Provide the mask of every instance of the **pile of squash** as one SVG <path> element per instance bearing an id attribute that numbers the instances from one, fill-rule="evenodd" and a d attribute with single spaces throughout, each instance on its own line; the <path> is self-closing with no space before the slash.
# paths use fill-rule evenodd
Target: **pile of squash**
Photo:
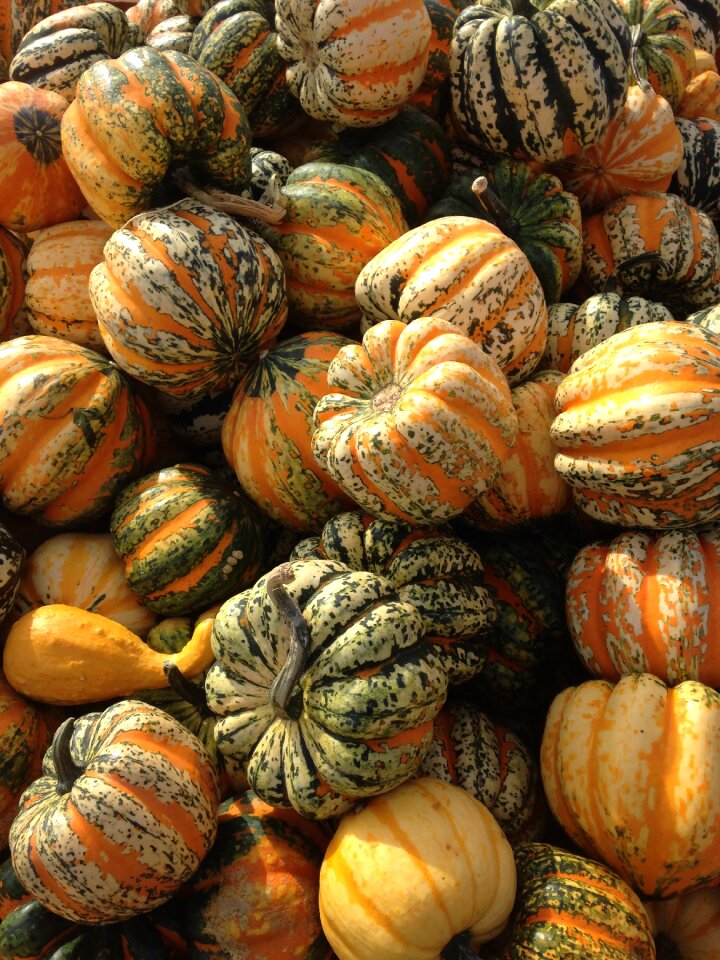
<path id="1" fill-rule="evenodd" d="M 572 960 L 718 960 L 720 951 L 720 0 L 96 0 L 0 0 L 0 848 L 0 960 Z"/>

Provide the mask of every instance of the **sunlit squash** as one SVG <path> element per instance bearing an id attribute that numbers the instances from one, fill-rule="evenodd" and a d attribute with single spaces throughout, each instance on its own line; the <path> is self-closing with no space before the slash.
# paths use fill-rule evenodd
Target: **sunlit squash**
<path id="1" fill-rule="evenodd" d="M 0 4 L 0 56 L 9 64 L 21 40 L 34 25 L 44 18 L 69 7 L 79 5 L 77 0 L 3 0 Z"/>

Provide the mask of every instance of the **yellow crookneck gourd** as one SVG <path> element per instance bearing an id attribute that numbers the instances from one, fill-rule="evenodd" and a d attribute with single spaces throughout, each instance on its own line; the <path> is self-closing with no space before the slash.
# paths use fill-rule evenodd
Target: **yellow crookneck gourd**
<path id="1" fill-rule="evenodd" d="M 206 612 L 197 622 L 190 640 L 180 652 L 170 655 L 154 651 L 138 636 L 120 624 L 98 614 L 65 604 L 48 604 L 25 614 L 11 628 L 4 648 L 3 667 L 7 679 L 15 690 L 36 701 L 67 706 L 132 695 L 142 689 L 159 689 L 169 686 L 162 664 L 168 660 L 175 664 L 183 675 L 192 677 L 207 669 L 214 659 L 211 647 L 211 637 L 216 607 Z"/>

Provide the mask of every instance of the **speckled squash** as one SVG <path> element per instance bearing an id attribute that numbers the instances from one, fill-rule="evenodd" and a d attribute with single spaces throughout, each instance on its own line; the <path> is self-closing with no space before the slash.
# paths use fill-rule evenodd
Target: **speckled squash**
<path id="1" fill-rule="evenodd" d="M 20 581 L 22 569 L 25 558 L 25 549 L 1 523 L 0 526 L 0 624 L 4 621 L 13 606 Z"/>
<path id="2" fill-rule="evenodd" d="M 194 32 L 200 21 L 200 18 L 181 14 L 169 18 L 159 23 L 146 37 L 146 44 L 161 52 L 166 52 L 173 50 L 188 54 Z"/>
<path id="3" fill-rule="evenodd" d="M 37 333 L 60 338 L 96 350 L 105 351 L 88 290 L 89 277 L 93 268 L 103 260 L 103 248 L 113 232 L 109 226 L 98 220 L 73 220 L 51 226 L 36 232 L 26 262 L 27 278 L 25 294 L 25 302 L 32 327 Z"/>
<path id="4" fill-rule="evenodd" d="M 441 120 L 445 117 L 450 99 L 450 50 L 454 25 L 459 11 L 459 5 L 450 0 L 424 0 L 431 22 L 431 32 L 428 50 L 428 60 L 422 84 L 409 98 L 408 103 L 436 119 Z"/>
<path id="5" fill-rule="evenodd" d="M 250 181 L 250 131 L 243 107 L 229 88 L 211 72 L 186 55 L 174 50 L 166 54 L 145 45 L 113 59 L 95 62 L 78 81 L 76 98 L 64 114 L 61 129 L 63 155 L 88 203 L 98 217 L 114 227 L 121 227 L 129 218 L 156 205 L 153 198 L 173 163 L 187 163 L 191 172 L 202 181 L 239 193 Z"/>
<path id="6" fill-rule="evenodd" d="M 14 334 L 13 323 L 24 304 L 25 276 L 25 264 L 28 244 L 25 243 L 22 237 L 0 227 L 0 341 L 11 338 Z"/>
<path id="7" fill-rule="evenodd" d="M 78 5 L 78 0 L 2 0 L 0 7 L 0 56 L 9 64 L 21 40 L 34 25 L 41 20 L 61 10 Z M 81 5 L 84 0 L 79 0 Z"/>
<path id="8" fill-rule="evenodd" d="M 511 396 L 518 420 L 518 428 L 512 449 L 501 465 L 499 473 L 487 491 L 471 503 L 462 516 L 477 528 L 501 529 L 555 515 L 569 509 L 573 503 L 571 489 L 555 468 L 554 461 L 557 450 L 550 435 L 550 428 L 555 415 L 554 402 L 557 390 L 564 377 L 559 370 L 547 370 L 533 375 L 511 390 Z"/>
<path id="9" fill-rule="evenodd" d="M 221 803 L 217 838 L 199 872 L 188 887 L 185 902 L 189 937 L 194 960 L 232 960 L 243 955 L 258 960 L 329 960 L 333 956 L 322 932 L 318 907 L 319 869 L 331 833 L 321 825 L 312 822 L 290 809 L 273 808 L 250 791 Z"/>
<path id="10" fill-rule="evenodd" d="M 697 530 L 673 530 L 661 533 L 640 530 L 623 533 L 609 543 L 593 542 L 581 548 L 570 569 L 566 586 L 566 606 L 569 630 L 578 653 L 592 674 L 614 681 L 626 673 L 653 673 L 671 686 L 685 680 L 698 680 L 712 687 L 720 687 L 720 653 L 715 642 L 720 626 L 716 588 L 720 574 L 720 527 L 711 525 Z"/>
<path id="11" fill-rule="evenodd" d="M 95 352 L 50 336 L 30 335 L 0 344 L 0 489 L 4 505 L 12 512 L 31 516 L 48 526 L 61 527 L 85 522 L 109 510 L 119 488 L 143 471 L 154 451 L 155 439 L 147 408 L 117 367 Z"/>
<path id="12" fill-rule="evenodd" d="M 144 636 L 157 621 L 157 616 L 139 600 L 126 581 L 123 563 L 115 551 L 110 533 L 71 533 L 54 535 L 37 547 L 28 557 L 24 565 L 15 601 L 15 613 L 21 615 L 44 604 L 62 603 L 98 613 L 120 623 L 139 636 Z"/>
<path id="13" fill-rule="evenodd" d="M 12 866 L 12 862 L 9 856 L 0 863 L 0 921 L 5 919 L 16 907 L 33 899 L 23 888 Z"/>
<path id="14" fill-rule="evenodd" d="M 606 127 L 597 141 L 563 161 L 553 165 L 552 169 L 563 182 L 565 188 L 576 195 L 584 214 L 595 213 L 623 194 L 668 190 L 674 172 L 681 163 L 683 152 L 682 142 L 670 103 L 647 84 L 630 84 L 623 109 Z"/>
<path id="15" fill-rule="evenodd" d="M 140 701 L 124 700 L 103 710 L 68 721 L 59 728 L 43 761 L 43 775 L 23 793 L 10 832 L 10 847 L 14 867 L 22 884 L 47 908 L 68 919 L 98 924 L 133 917 L 167 901 L 195 872 L 216 837 L 219 790 L 216 770 L 200 741 L 166 713 Z"/>
<path id="16" fill-rule="evenodd" d="M 647 901 L 645 905 L 651 919 L 657 951 L 657 960 L 709 960 L 715 960 L 720 950 L 720 889 L 714 888 L 697 890 L 661 901 Z"/>
<path id="17" fill-rule="evenodd" d="M 61 143 L 61 121 L 67 109 L 67 100 L 54 92 L 37 89 L 25 83 L 9 81 L 0 84 L 0 167 L 3 171 L 2 188 L 0 195 L 0 226 L 22 233 L 76 218 L 85 206 L 85 201 L 63 155 Z"/>
<path id="18" fill-rule="evenodd" d="M 423 0 L 406 0 L 400 7 L 391 0 L 349 0 L 340 5 L 330 0 L 319 4 L 312 0 L 276 0 L 276 23 L 279 53 L 288 62 L 287 79 L 289 87 L 309 116 L 333 122 L 345 127 L 377 126 L 396 115 L 400 108 L 421 85 L 427 67 L 431 32 L 431 21 Z"/>
<path id="19" fill-rule="evenodd" d="M 266 513 L 282 524 L 301 531 L 315 532 L 333 515 L 352 505 L 352 501 L 319 465 L 312 454 L 313 412 L 319 398 L 328 392 L 327 372 L 330 363 L 341 348 L 353 342 L 340 333 L 315 331 L 288 338 L 268 349 L 249 368 L 237 387 L 231 405 L 223 422 L 221 435 L 224 454 L 246 494 Z"/>
<path id="20" fill-rule="evenodd" d="M 254 505 L 238 491 L 200 465 L 183 463 L 150 474 L 124 487 L 115 501 L 109 524 L 115 550 L 123 562 L 127 583 L 150 609 L 169 617 L 196 612 L 213 603 L 222 602 L 239 590 L 253 583 L 261 572 L 265 554 L 261 517 Z"/>
<path id="21" fill-rule="evenodd" d="M 676 116 L 690 119 L 705 118 L 720 121 L 720 74 L 715 70 L 707 70 L 698 74 L 688 82 L 676 111 Z"/>
<path id="22" fill-rule="evenodd" d="M 302 164 L 294 169 L 281 191 L 286 207 L 285 217 L 281 223 L 258 225 L 258 229 L 278 254 L 285 270 L 289 307 L 295 325 L 303 329 L 330 329 L 347 330 L 359 319 L 360 313 L 354 294 L 355 282 L 364 266 L 407 229 L 400 202 L 390 189 L 376 174 L 349 165 L 317 162 Z"/>
<path id="23" fill-rule="evenodd" d="M 527 747 L 519 737 L 511 731 L 497 725 L 472 702 L 461 700 L 448 702 L 435 718 L 433 740 L 419 771 L 421 776 L 431 776 L 464 788 L 484 804 L 500 825 L 508 840 L 513 843 L 539 820 L 538 811 L 542 803 L 539 770 Z"/>
<path id="24" fill-rule="evenodd" d="M 424 639 L 424 621 L 412 603 L 400 600 L 390 581 L 376 574 L 352 570 L 337 561 L 298 559 L 273 569 L 252 587 L 223 604 L 214 623 L 212 645 L 217 661 L 209 670 L 206 683 L 209 707 L 217 714 L 216 739 L 219 750 L 241 762 L 248 759 L 248 783 L 261 799 L 274 806 L 292 806 L 304 816 L 320 819 L 335 816 L 351 808 L 358 799 L 387 791 L 413 776 L 430 744 L 433 719 L 445 701 L 448 679 L 437 649 Z"/>
<path id="25" fill-rule="evenodd" d="M 27 83 L 35 87 L 56 92 L 70 102 L 74 99 L 78 79 L 92 64 L 98 61 L 117 57 L 142 43 L 141 31 L 129 22 L 124 11 L 111 3 L 93 2 L 56 13 L 36 24 L 24 37 L 9 67 L 11 79 Z"/>
<path id="26" fill-rule="evenodd" d="M 303 540 L 292 549 L 291 558 L 312 557 L 339 561 L 356 570 L 367 570 L 385 577 L 392 582 L 400 598 L 413 604 L 425 620 L 427 639 L 437 645 L 451 683 L 457 683 L 474 675 L 483 665 L 486 654 L 486 639 L 495 619 L 494 605 L 487 590 L 481 585 L 482 563 L 478 552 L 448 529 L 416 526 L 393 519 L 375 519 L 359 511 L 340 513 L 326 522 L 319 536 Z"/>
<path id="27" fill-rule="evenodd" d="M 188 53 L 203 66 L 210 70 L 230 87 L 244 107 L 254 139 L 273 137 L 280 133 L 299 118 L 300 108 L 286 81 L 286 63 L 278 51 L 278 36 L 274 28 L 275 9 L 273 3 L 262 0 L 222 0 L 212 5 L 196 28 Z"/>
<path id="28" fill-rule="evenodd" d="M 637 77 L 647 80 L 658 93 L 665 97 L 673 109 L 677 107 L 685 88 L 695 71 L 694 37 L 692 27 L 684 7 L 673 0 L 613 0 L 625 14 L 631 31 L 632 41 L 631 61 Z"/>
<path id="29" fill-rule="evenodd" d="M 667 898 L 717 881 L 720 876 L 720 848 L 716 842 L 720 824 L 720 798 L 716 787 L 720 773 L 720 694 L 696 681 L 685 681 L 671 688 L 649 673 L 623 676 L 616 685 L 604 680 L 592 680 L 562 691 L 554 700 L 547 715 L 541 750 L 541 770 L 546 795 L 552 812 L 570 838 L 585 852 L 610 866 L 640 894 L 653 898 Z"/>
<path id="30" fill-rule="evenodd" d="M 624 269 L 622 278 L 625 294 L 642 296 L 663 303 L 679 321 L 693 311 L 720 302 L 720 243 L 715 227 L 707 214 L 687 204 L 682 198 L 670 193 L 627 194 L 614 201 L 603 211 L 584 220 L 584 255 L 581 279 L 589 294 L 599 292 L 618 264 L 642 254 L 656 254 L 660 260 L 637 263 Z"/>
<path id="31" fill-rule="evenodd" d="M 600 136 L 605 126 L 621 111 L 628 85 L 626 63 L 630 48 L 629 26 L 614 0 L 601 0 L 590 5 L 582 0 L 533 4 L 530 0 L 490 0 L 486 3 L 468 6 L 459 16 L 454 30 L 451 53 L 452 114 L 463 135 L 490 153 L 530 158 L 543 163 L 556 161 L 594 143 Z"/>
<path id="32" fill-rule="evenodd" d="M 681 5 L 689 19 L 693 30 L 693 36 L 697 54 L 698 49 L 714 54 L 720 40 L 720 6 L 716 0 L 679 0 Z"/>
<path id="33" fill-rule="evenodd" d="M 685 202 L 702 210 L 715 221 L 720 215 L 720 121 L 706 118 L 686 119 L 678 116 L 676 123 L 682 139 L 683 147 L 683 156 L 681 164 L 674 174 L 670 189 L 681 197 Z"/>
<path id="34" fill-rule="evenodd" d="M 127 10 L 128 19 L 139 27 L 142 33 L 146 37 L 161 23 L 172 17 L 180 15 L 189 15 L 195 17 L 202 17 L 213 4 L 213 0 L 139 0 Z"/>
<path id="35" fill-rule="evenodd" d="M 656 960 L 650 920 L 643 904 L 631 888 L 615 873 L 597 862 L 548 844 L 530 842 L 514 846 L 518 886 L 515 906 L 507 928 L 500 938 L 495 955 L 500 960 L 520 960 L 545 954 L 549 957 L 608 960 Z"/>
<path id="36" fill-rule="evenodd" d="M 292 172 L 293 167 L 289 160 L 278 151 L 259 147 L 251 147 L 251 171 L 252 177 L 251 190 L 253 198 L 259 200 L 268 188 L 273 177 L 278 186 L 284 185 Z"/>
<path id="37" fill-rule="evenodd" d="M 197 201 L 185 199 L 167 208 L 147 212 L 114 232 L 105 247 L 105 260 L 90 272 L 89 291 L 103 341 L 118 365 L 133 377 L 174 397 L 190 400 L 234 386 L 258 352 L 272 344 L 288 317 L 283 269 L 275 253 L 261 237 L 226 214 Z"/>
<path id="38" fill-rule="evenodd" d="M 533 371 L 544 350 L 547 332 L 547 307 L 542 287 L 525 254 L 495 226 L 476 217 L 446 216 L 408 231 L 377 254 L 360 272 L 355 287 L 355 295 L 366 324 L 376 324 L 384 320 L 397 320 L 408 323 L 415 318 L 432 315 L 453 322 L 460 331 L 479 343 L 501 368 L 511 383 L 519 382 Z"/>
<path id="39" fill-rule="evenodd" d="M 437 317 L 421 317 L 407 324 L 387 320 L 368 329 L 361 344 L 343 347 L 328 368 L 328 386 L 343 392 L 327 394 L 319 400 L 314 412 L 313 454 L 321 466 L 362 509 L 375 516 L 426 525 L 443 522 L 459 514 L 492 483 L 510 452 L 517 430 L 517 419 L 506 378 L 492 358 L 453 324 Z"/>
<path id="40" fill-rule="evenodd" d="M 554 465 L 572 487 L 577 505 L 591 516 L 612 524 L 661 528 L 694 526 L 720 517 L 720 452 L 714 442 L 720 415 L 720 336 L 693 323 L 664 321 L 635 326 L 614 335 L 578 358 L 559 388 L 556 399 L 557 415 L 550 432 L 559 450 Z"/>

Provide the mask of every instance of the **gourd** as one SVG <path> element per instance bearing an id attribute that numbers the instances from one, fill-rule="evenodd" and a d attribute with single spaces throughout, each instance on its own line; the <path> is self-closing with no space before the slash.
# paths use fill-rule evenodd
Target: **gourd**
<path id="1" fill-rule="evenodd" d="M 77 0 L 4 0 L 0 6 L 0 56 L 9 64 L 20 42 L 32 26 L 44 18 L 64 9 L 77 5 Z"/>
<path id="2" fill-rule="evenodd" d="M 104 710 L 66 721 L 58 729 L 43 762 L 43 775 L 22 794 L 17 815 L 10 829 L 10 847 L 14 868 L 22 884 L 41 904 L 60 916 L 81 922 L 100 924 L 137 916 L 167 901 L 196 871 L 216 837 L 219 790 L 216 770 L 201 743 L 175 720 L 161 710 L 138 701 L 123 700 Z"/>
<path id="3" fill-rule="evenodd" d="M 703 71 L 695 76 L 688 82 L 676 111 L 676 116 L 688 119 L 706 118 L 713 120 L 720 120 L 720 76 L 715 68 Z"/>
<path id="4" fill-rule="evenodd" d="M 146 37 L 146 44 L 161 52 L 166 52 L 173 50 L 188 54 L 194 32 L 201 18 L 181 14 L 169 18 L 157 24 Z"/>
<path id="5" fill-rule="evenodd" d="M 720 120 L 703 118 L 689 119 L 678 117 L 676 123 L 683 145 L 683 159 L 674 175 L 670 188 L 689 204 L 702 210 L 714 220 L 720 213 L 720 165 L 717 160 L 720 149 Z"/>
<path id="6" fill-rule="evenodd" d="M 24 547 L 11 534 L 6 527 L 0 524 L 0 624 L 5 620 L 13 605 L 20 581 L 23 563 L 26 555 Z"/>
<path id="7" fill-rule="evenodd" d="M 25 266 L 28 243 L 20 236 L 0 227 L 0 340 L 4 340 L 13 335 L 13 323 L 23 307 L 25 284 Z"/>
<path id="8" fill-rule="evenodd" d="M 166 656 L 153 650 L 128 629 L 104 616 L 64 604 L 48 604 L 24 614 L 11 626 L 3 652 L 3 670 L 13 688 L 34 700 L 46 703 L 68 705 L 81 704 L 130 695 L 141 689 L 156 689 L 169 686 L 163 666 L 166 660 L 173 662 L 184 675 L 192 677 L 208 668 L 214 659 L 211 648 L 212 614 L 208 614 L 197 624 L 190 642 L 176 655 Z"/>
<path id="9" fill-rule="evenodd" d="M 685 960 L 714 960 L 720 947 L 720 890 L 715 888 L 697 890 L 661 901 L 648 901 L 645 905 L 651 919 L 657 951 L 658 960 L 675 956 Z"/>

